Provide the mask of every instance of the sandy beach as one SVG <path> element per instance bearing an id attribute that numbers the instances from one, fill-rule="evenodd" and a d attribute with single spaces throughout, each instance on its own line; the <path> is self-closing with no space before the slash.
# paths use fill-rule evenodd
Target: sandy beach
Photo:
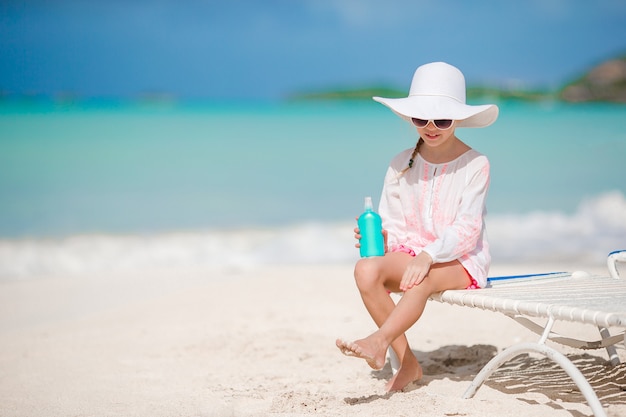
<path id="1" fill-rule="evenodd" d="M 540 358 L 520 357 L 504 367 L 471 399 L 460 398 L 475 374 L 497 351 L 524 340 L 536 340 L 536 336 L 503 315 L 431 302 L 421 320 L 407 334 L 425 373 L 424 378 L 401 392 L 388 394 L 382 389 L 391 372 L 388 363 L 382 371 L 373 371 L 361 360 L 343 356 L 334 345 L 335 338 L 356 339 L 375 329 L 364 309 L 352 279 L 352 264 L 266 266 L 242 269 L 158 270 L 84 276 L 32 277 L 0 282 L 0 413 L 3 417 L 32 416 L 294 416 L 314 414 L 325 416 L 586 416 L 592 413 L 573 383 L 555 366 Z M 561 349 L 590 377 L 609 416 L 626 416 L 626 367 L 604 368 L 605 351 L 596 351 L 586 354 Z M 540 267 L 493 266 L 492 275 L 544 270 Z M 578 335 L 596 330 L 574 327 Z M 589 272 L 606 273 L 602 264 Z"/>

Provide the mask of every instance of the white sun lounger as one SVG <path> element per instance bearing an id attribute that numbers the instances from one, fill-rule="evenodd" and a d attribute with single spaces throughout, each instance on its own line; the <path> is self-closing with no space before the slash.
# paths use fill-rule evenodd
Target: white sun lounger
<path id="1" fill-rule="evenodd" d="M 596 417 L 606 417 L 605 412 L 594 390 L 577 367 L 564 355 L 546 344 L 547 339 L 571 347 L 583 349 L 595 349 L 606 348 L 612 365 L 620 364 L 615 347 L 617 343 L 626 343 L 626 279 L 620 279 L 616 262 L 626 262 L 626 250 L 611 252 L 607 260 L 610 276 L 594 276 L 584 272 L 566 273 L 558 273 L 490 278 L 488 288 L 477 290 L 449 290 L 433 295 L 432 299 L 445 303 L 494 311 L 505 314 L 540 335 L 539 340 L 533 343 L 522 343 L 509 347 L 498 354 L 482 368 L 464 394 L 463 398 L 471 398 L 493 372 L 506 362 L 524 353 L 539 353 L 556 362 L 570 377 L 576 384 L 584 396 Z M 600 339 L 596 341 L 586 341 L 563 337 L 551 331 L 556 320 L 590 324 L 597 326 L 600 332 Z M 532 318 L 545 320 L 546 324 L 537 324 Z M 609 334 L 609 329 L 621 333 L 614 336 Z"/>

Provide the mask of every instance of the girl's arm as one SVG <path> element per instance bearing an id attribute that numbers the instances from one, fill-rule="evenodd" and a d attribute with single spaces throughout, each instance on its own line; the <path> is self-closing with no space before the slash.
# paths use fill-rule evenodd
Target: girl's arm
<path id="1" fill-rule="evenodd" d="M 391 162 L 384 179 L 384 183 L 379 205 L 379 213 L 381 216 L 383 224 L 383 229 L 387 231 L 387 243 L 386 247 L 393 247 L 406 241 L 406 227 L 405 216 L 400 199 L 400 186 L 398 174 L 402 168 L 406 166 L 409 157 L 412 150 L 408 149 L 396 156 Z"/>

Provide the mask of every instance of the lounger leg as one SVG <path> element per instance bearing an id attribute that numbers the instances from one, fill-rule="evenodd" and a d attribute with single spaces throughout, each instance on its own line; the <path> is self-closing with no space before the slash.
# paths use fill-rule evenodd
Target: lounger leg
<path id="1" fill-rule="evenodd" d="M 395 375 L 398 371 L 400 367 L 400 361 L 399 359 L 391 347 L 389 347 L 387 353 L 387 355 L 389 359 L 392 370 L 392 374 Z"/>
<path id="2" fill-rule="evenodd" d="M 616 349 L 615 345 L 605 346 L 609 357 L 609 361 L 612 366 L 616 366 L 620 364 L 620 360 L 618 355 Z M 603 327 L 598 327 L 600 334 L 603 339 L 607 339 L 611 337 L 610 333 L 608 329 Z"/>
<path id="3" fill-rule="evenodd" d="M 525 343 L 510 347 L 501 352 L 489 361 L 478 374 L 474 379 L 469 387 L 464 393 L 463 398 L 472 398 L 478 390 L 491 374 L 497 370 L 502 364 L 515 357 L 525 353 L 536 352 L 544 355 L 561 366 L 576 384 L 584 396 L 593 412 L 596 417 L 606 417 L 606 414 L 597 396 L 589 383 L 582 374 L 569 359 L 559 352 L 543 344 L 533 343 Z"/>

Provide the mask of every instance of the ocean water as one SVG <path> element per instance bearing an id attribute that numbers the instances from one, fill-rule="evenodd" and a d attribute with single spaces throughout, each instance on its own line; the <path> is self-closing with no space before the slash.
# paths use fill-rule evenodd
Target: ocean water
<path id="1" fill-rule="evenodd" d="M 355 216 L 361 212 L 364 197 L 371 195 L 377 203 L 388 161 L 397 153 L 414 145 L 416 131 L 380 104 L 365 102 L 251 103 L 185 103 L 99 102 L 64 103 L 0 101 L 0 278 L 183 266 L 245 267 L 274 262 L 294 263 L 354 261 L 358 255 L 351 235 Z M 487 221 L 494 262 L 579 261 L 603 262 L 607 252 L 626 247 L 626 105 L 501 102 L 498 122 L 485 129 L 457 129 L 457 136 L 490 158 L 492 169 Z"/>

